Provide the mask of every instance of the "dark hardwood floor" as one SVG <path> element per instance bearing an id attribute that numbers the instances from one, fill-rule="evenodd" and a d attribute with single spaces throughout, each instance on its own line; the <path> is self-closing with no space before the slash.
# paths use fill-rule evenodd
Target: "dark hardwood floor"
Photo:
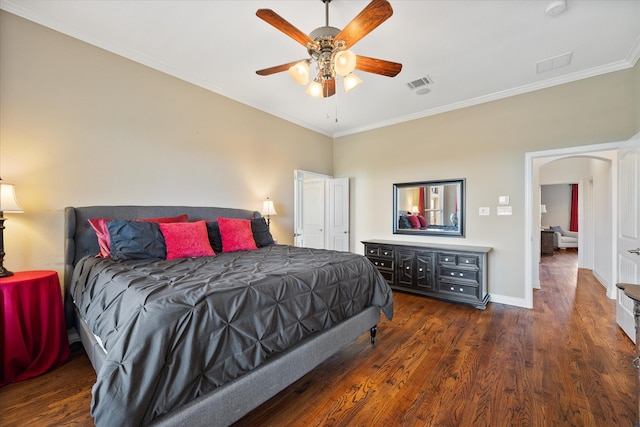
<path id="1" fill-rule="evenodd" d="M 606 298 L 604 289 L 587 270 L 578 270 L 576 251 L 561 251 L 541 259 L 541 289 L 534 292 L 534 310 L 490 303 L 485 312 L 469 307 L 395 292 L 395 319 L 379 323 L 377 343 L 372 346 L 365 335 L 240 421 L 235 426 L 327 426 L 366 425 L 449 426 L 633 426 L 636 413 L 636 373 L 631 364 L 634 354 L 634 345 L 615 324 L 615 302 Z M 16 426 L 93 425 L 89 412 L 91 386 L 96 377 L 85 355 L 79 352 L 66 365 L 40 377 L 0 388 L 0 423 L 3 427 Z"/>

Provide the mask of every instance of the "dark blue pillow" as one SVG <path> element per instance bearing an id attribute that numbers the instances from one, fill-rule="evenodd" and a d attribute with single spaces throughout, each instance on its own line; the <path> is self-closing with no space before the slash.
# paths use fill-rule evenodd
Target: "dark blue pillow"
<path id="1" fill-rule="evenodd" d="M 264 218 L 256 218 L 251 220 L 251 226 L 253 237 L 257 247 L 259 248 L 272 245 L 275 243 L 268 226 Z"/>
<path id="2" fill-rule="evenodd" d="M 550 229 L 556 232 L 558 232 L 562 235 L 563 235 L 563 231 L 561 227 L 559 226 L 550 226 Z"/>
<path id="3" fill-rule="evenodd" d="M 159 227 L 158 223 L 122 220 L 117 219 L 108 222 L 107 227 L 109 231 L 111 242 L 111 249 L 110 258 L 117 260 L 134 260 L 154 258 L 158 258 L 162 259 L 166 258 L 166 246 L 163 235 Z"/>

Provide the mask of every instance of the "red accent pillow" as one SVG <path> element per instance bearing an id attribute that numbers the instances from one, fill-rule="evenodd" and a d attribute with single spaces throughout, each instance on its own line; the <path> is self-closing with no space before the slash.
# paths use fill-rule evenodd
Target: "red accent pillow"
<path id="1" fill-rule="evenodd" d="M 188 222 L 188 216 L 187 214 L 184 214 L 173 217 L 153 218 L 139 218 L 135 221 L 146 222 L 165 223 Z"/>
<path id="2" fill-rule="evenodd" d="M 110 254 L 110 236 L 109 231 L 107 227 L 107 223 L 113 219 L 109 218 L 91 218 L 87 220 L 91 226 L 94 230 L 96 234 L 98 241 L 100 252 L 96 257 L 109 258 Z"/>
<path id="3" fill-rule="evenodd" d="M 422 215 L 417 215 L 417 217 L 420 223 L 421 227 L 426 227 L 428 226 L 428 222 L 427 222 L 425 217 Z"/>
<path id="4" fill-rule="evenodd" d="M 414 229 L 415 228 L 419 228 L 421 227 L 420 222 L 416 215 L 408 215 L 408 219 L 409 219 Z"/>
<path id="5" fill-rule="evenodd" d="M 236 219 L 219 217 L 218 220 L 222 242 L 223 252 L 228 252 L 244 250 L 254 250 L 258 249 L 254 240 L 251 225 L 251 220 L 247 219 Z"/>
<path id="6" fill-rule="evenodd" d="M 164 237 L 166 246 L 166 259 L 169 260 L 179 258 L 197 257 L 206 256 L 214 256 L 215 254 L 209 242 L 206 224 L 204 220 L 193 222 L 183 222 L 159 223 L 160 229 Z"/>

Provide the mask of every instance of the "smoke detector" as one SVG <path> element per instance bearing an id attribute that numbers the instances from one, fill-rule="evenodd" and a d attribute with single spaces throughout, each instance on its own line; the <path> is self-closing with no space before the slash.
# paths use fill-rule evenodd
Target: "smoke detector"
<path id="1" fill-rule="evenodd" d="M 565 11 L 567 5 L 566 4 L 566 0 L 555 0 L 555 1 L 550 2 L 545 11 L 545 14 L 549 16 L 554 16 L 559 14 Z"/>

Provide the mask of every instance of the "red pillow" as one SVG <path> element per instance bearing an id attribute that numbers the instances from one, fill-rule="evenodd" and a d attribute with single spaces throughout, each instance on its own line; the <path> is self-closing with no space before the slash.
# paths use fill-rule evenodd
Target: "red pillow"
<path id="1" fill-rule="evenodd" d="M 428 226 L 428 222 L 427 222 L 425 217 L 422 215 L 417 215 L 417 217 L 420 223 L 421 227 L 426 227 Z"/>
<path id="2" fill-rule="evenodd" d="M 98 241 L 100 252 L 97 256 L 98 257 L 108 258 L 110 255 L 110 236 L 109 231 L 107 227 L 107 223 L 112 220 L 109 218 L 91 218 L 87 220 L 94 230 L 96 234 Z"/>
<path id="3" fill-rule="evenodd" d="M 160 229 L 164 237 L 166 246 L 166 259 L 169 260 L 179 258 L 209 256 L 214 256 L 215 254 L 209 242 L 206 224 L 204 220 L 194 222 L 183 222 L 159 223 Z"/>
<path id="4" fill-rule="evenodd" d="M 174 217 L 152 218 L 139 218 L 135 221 L 146 222 L 165 223 L 186 222 L 188 221 L 188 216 L 187 214 L 183 214 Z"/>
<path id="5" fill-rule="evenodd" d="M 415 228 L 419 228 L 421 227 L 420 222 L 416 215 L 408 215 L 408 219 L 409 219 L 414 229 Z"/>
<path id="6" fill-rule="evenodd" d="M 223 252 L 228 252 L 244 250 L 254 250 L 258 249 L 254 240 L 251 225 L 251 221 L 248 219 L 233 219 L 220 217 L 218 220 L 222 242 Z"/>

